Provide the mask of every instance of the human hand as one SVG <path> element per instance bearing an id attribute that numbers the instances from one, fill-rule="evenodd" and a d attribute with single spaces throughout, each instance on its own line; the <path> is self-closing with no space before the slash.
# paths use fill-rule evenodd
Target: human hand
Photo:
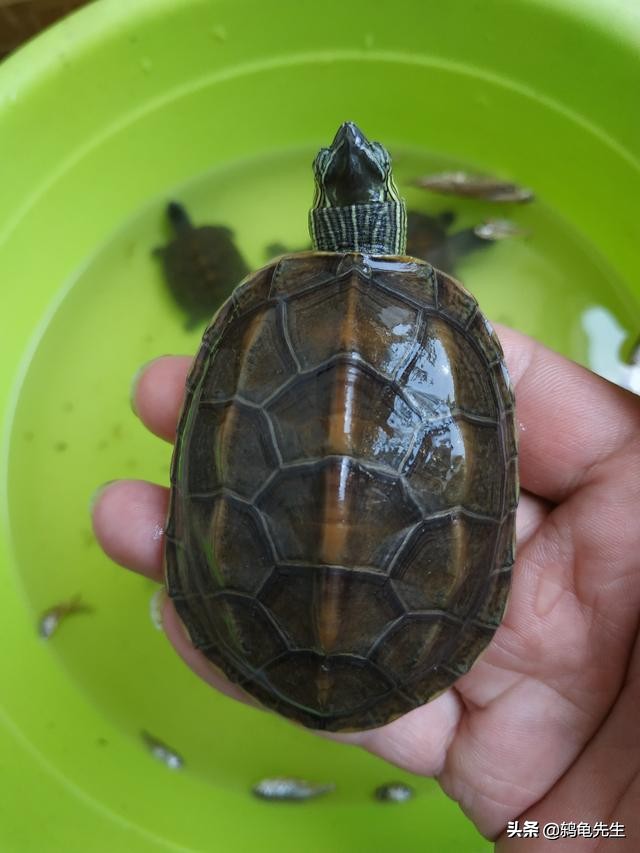
<path id="1" fill-rule="evenodd" d="M 508 839 L 504 830 L 509 820 L 620 822 L 625 824 L 627 837 L 640 836 L 640 745 L 637 732 L 640 697 L 640 400 L 511 330 L 498 329 L 517 398 L 522 493 L 517 518 L 518 551 L 510 599 L 504 620 L 488 648 L 470 671 L 438 698 L 380 729 L 332 737 L 361 746 L 414 773 L 435 776 L 486 837 L 497 838 L 499 851 L 563 850 L 562 841 Z M 168 489 L 142 481 L 117 481 L 100 492 L 93 509 L 94 530 L 106 554 L 119 563 L 162 583 L 162 533 L 168 502 Z M 173 441 L 190 358 L 164 357 L 149 364 L 137 380 L 134 408 L 145 425 L 164 440 Z M 229 695 L 252 702 L 243 691 L 228 682 L 204 656 L 192 647 L 169 600 L 162 611 L 165 632 L 187 664 L 203 679 Z M 581 839 L 580 851 L 598 850 L 599 839 Z"/>

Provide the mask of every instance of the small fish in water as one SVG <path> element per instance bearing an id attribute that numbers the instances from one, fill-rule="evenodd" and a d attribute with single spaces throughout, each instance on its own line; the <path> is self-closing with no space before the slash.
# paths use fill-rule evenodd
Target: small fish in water
<path id="1" fill-rule="evenodd" d="M 269 778 L 260 781 L 252 788 L 252 792 L 257 798 L 273 801 L 279 801 L 300 802 L 320 796 L 335 790 L 335 784 L 331 783 L 320 785 L 315 785 L 306 781 L 293 778 Z"/>
<path id="2" fill-rule="evenodd" d="M 184 764 L 184 760 L 180 755 L 167 745 L 147 732 L 143 730 L 141 736 L 150 753 L 158 760 L 162 762 L 168 767 L 173 770 L 181 769 Z"/>
<path id="3" fill-rule="evenodd" d="M 440 193 L 482 199 L 490 201 L 519 203 L 532 201 L 534 197 L 533 191 L 513 183 L 500 180 L 494 177 L 484 175 L 467 173 L 463 171 L 452 171 L 432 174 L 415 179 L 414 186 Z"/>
<path id="4" fill-rule="evenodd" d="M 47 639 L 51 637 L 58 628 L 61 622 L 69 616 L 80 613 L 88 613 L 92 612 L 92 608 L 81 601 L 80 595 L 76 595 L 70 600 L 51 607 L 42 614 L 38 622 L 38 632 L 41 637 Z"/>
<path id="5" fill-rule="evenodd" d="M 398 803 L 405 802 L 411 799 L 415 796 L 415 792 L 413 788 L 401 782 L 393 782 L 382 785 L 375 789 L 374 794 L 375 799 L 382 802 L 391 802 Z"/>
<path id="6" fill-rule="evenodd" d="M 510 220 L 502 219 L 490 219 L 474 227 L 472 232 L 479 238 L 486 241 L 497 241 L 519 236 L 523 236 L 528 232 Z"/>
<path id="7" fill-rule="evenodd" d="M 629 341 L 628 330 L 620 322 L 618 318 L 603 306 L 591 305 L 583 313 L 581 319 L 582 328 L 586 334 L 588 366 L 597 374 L 621 387 L 640 395 L 640 337 L 631 347 L 627 342 Z"/>
<path id="8" fill-rule="evenodd" d="M 177 202 L 171 202 L 167 208 L 167 215 L 176 236 L 167 246 L 156 248 L 152 253 L 161 260 L 166 282 L 175 301 L 187 315 L 185 327 L 192 330 L 208 321 L 237 285 L 249 273 L 249 268 L 234 242 L 232 231 L 227 227 L 210 225 L 194 226 L 185 208 Z"/>
<path id="9" fill-rule="evenodd" d="M 639 336 L 635 343 L 632 347 L 627 360 L 627 363 L 632 366 L 636 366 L 640 367 L 640 338 Z"/>
<path id="10" fill-rule="evenodd" d="M 637 394 L 640 394 L 640 336 L 636 341 L 631 350 L 627 360 L 627 380 L 626 385 L 627 389 L 632 391 Z"/>

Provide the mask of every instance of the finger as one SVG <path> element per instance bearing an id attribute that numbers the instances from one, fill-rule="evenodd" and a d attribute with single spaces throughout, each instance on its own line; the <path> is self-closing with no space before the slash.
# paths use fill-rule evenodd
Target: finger
<path id="1" fill-rule="evenodd" d="M 463 706 L 457 691 L 449 689 L 435 699 L 380 728 L 351 733 L 327 733 L 327 737 L 341 742 L 360 746 L 370 752 L 411 773 L 429 776 L 438 776 L 444 768 L 448 748 L 455 734 L 463 712 Z"/>
<path id="2" fill-rule="evenodd" d="M 92 509 L 92 520 L 95 536 L 106 554 L 113 560 L 123 566 L 160 582 L 163 576 L 163 532 L 168 506 L 169 490 L 145 481 L 121 480 L 105 485 L 96 495 Z"/>
<path id="3" fill-rule="evenodd" d="M 174 442 L 177 422 L 184 397 L 186 377 L 192 362 L 191 358 L 183 356 L 163 356 L 143 366 L 134 378 L 131 395 L 132 406 L 135 412 L 148 429 L 156 435 L 168 441 Z"/>
<path id="4" fill-rule="evenodd" d="M 186 630 L 171 601 L 167 598 L 162 609 L 162 622 L 163 628 L 168 638 L 182 659 L 199 677 L 216 689 L 229 697 L 260 709 L 260 704 L 240 687 L 229 681 L 219 668 L 209 661 L 202 652 L 194 648 Z"/>
<path id="5" fill-rule="evenodd" d="M 640 431 L 640 399 L 548 349 L 526 336 L 505 327 L 497 327 L 515 392 L 520 442 L 520 477 L 523 487 L 533 493 L 558 503 L 590 479 L 598 475 L 601 465 Z"/>
<path id="6" fill-rule="evenodd" d="M 549 350 L 528 337 L 505 327 L 498 327 L 511 377 L 515 388 L 520 441 L 520 477 L 523 488 L 554 502 L 559 502 L 591 476 L 608 457 L 622 447 L 640 428 L 640 402 L 636 396 L 609 383 L 582 367 Z M 149 429 L 166 440 L 173 441 L 191 358 L 166 356 L 152 362 L 139 373 L 132 398 L 135 410 Z"/>
<path id="7" fill-rule="evenodd" d="M 95 499 L 92 515 L 96 537 L 108 556 L 125 567 L 135 570 L 160 583 L 163 578 L 162 531 L 168 504 L 168 490 L 144 481 L 123 480 L 110 483 L 101 489 Z M 260 706 L 257 702 L 238 686 L 234 685 L 199 651 L 193 647 L 186 631 L 171 602 L 166 599 L 162 607 L 162 626 L 169 639 L 185 662 L 205 681 L 228 696 L 251 705 Z"/>
<path id="8" fill-rule="evenodd" d="M 121 480 L 108 484 L 100 490 L 94 502 L 92 513 L 94 532 L 102 548 L 114 561 L 127 568 L 138 572 L 158 582 L 163 581 L 163 532 L 167 514 L 169 489 L 144 481 L 136 480 Z M 538 529 L 550 510 L 548 503 L 523 492 L 518 510 L 516 527 L 519 547 Z"/>
<path id="9" fill-rule="evenodd" d="M 522 490 L 516 516 L 516 537 L 518 549 L 522 547 L 533 536 L 555 506 L 549 502 Z"/>

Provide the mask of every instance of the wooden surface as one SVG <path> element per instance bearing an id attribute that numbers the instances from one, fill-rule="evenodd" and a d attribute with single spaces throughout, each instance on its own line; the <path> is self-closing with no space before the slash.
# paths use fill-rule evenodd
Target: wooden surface
<path id="1" fill-rule="evenodd" d="M 0 0 L 0 60 L 4 57 L 51 24 L 68 14 L 75 9 L 86 4 L 89 0 Z"/>

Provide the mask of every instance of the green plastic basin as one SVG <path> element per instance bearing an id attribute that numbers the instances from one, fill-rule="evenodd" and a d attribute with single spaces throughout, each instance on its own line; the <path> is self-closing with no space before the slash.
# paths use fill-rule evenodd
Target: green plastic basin
<path id="1" fill-rule="evenodd" d="M 640 21 L 635 0 L 477 0 L 301 3 L 297 0 L 137 0 L 100 0 L 45 33 L 0 66 L 0 295 L 3 319 L 0 402 L 3 425 L 0 575 L 3 650 L 0 659 L 1 850 L 11 851 L 270 851 L 484 851 L 491 847 L 432 780 L 415 779 L 362 752 L 330 742 L 214 694 L 186 670 L 147 616 L 153 584 L 112 566 L 92 539 L 88 499 L 99 482 L 128 475 L 166 483 L 170 449 L 146 433 L 128 408 L 128 381 L 141 362 L 163 352 L 195 352 L 198 337 L 187 332 L 164 287 L 151 249 L 168 238 L 162 210 L 168 198 L 182 198 L 199 219 L 230 225 L 251 265 L 261 265 L 268 242 L 303 245 L 311 190 L 310 156 L 348 118 L 391 147 L 410 204 L 436 211 L 449 203 L 408 187 L 411 176 L 436 166 L 462 164 L 517 180 L 536 189 L 537 202 L 509 213 L 531 231 L 529 238 L 490 248 L 459 270 L 493 319 L 509 322 L 575 358 L 594 365 L 593 331 L 584 318 L 601 311 L 621 337 L 599 333 L 598 342 L 615 360 L 620 341 L 640 325 L 638 263 Z M 336 793 L 302 806 L 258 803 L 248 791 L 255 781 L 276 774 L 336 782 Z M 39 613 L 78 594 L 92 611 L 69 618 L 48 642 L 36 635 Z M 150 731 L 184 755 L 185 768 L 174 773 L 144 750 L 140 731 Z M 418 795 L 402 807 L 381 805 L 370 796 L 377 785 L 395 779 L 410 781 Z M 452 201 L 461 223 L 497 210 Z"/>

